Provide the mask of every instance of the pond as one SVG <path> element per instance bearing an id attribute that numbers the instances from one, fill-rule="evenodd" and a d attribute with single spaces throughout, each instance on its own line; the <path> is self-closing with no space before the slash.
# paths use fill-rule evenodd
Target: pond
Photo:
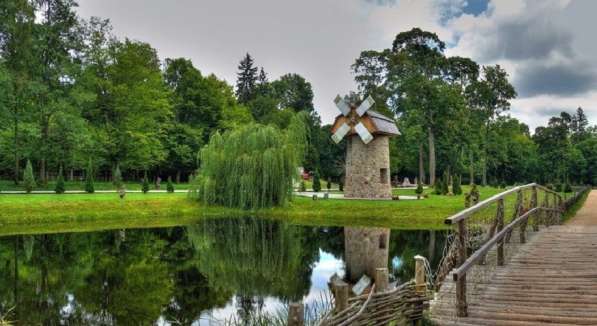
<path id="1" fill-rule="evenodd" d="M 0 238 L 0 316 L 10 311 L 7 318 L 19 325 L 77 325 L 81 324 L 106 325 L 217 325 L 232 319 L 240 321 L 256 314 L 279 312 L 288 301 L 302 300 L 313 307 L 326 302 L 328 280 L 335 273 L 348 279 L 361 276 L 371 263 L 388 263 L 391 280 L 401 282 L 412 278 L 414 271 L 414 255 L 425 255 L 434 267 L 438 264 L 447 234 L 440 231 L 410 231 L 355 227 L 309 227 L 292 225 L 277 221 L 253 218 L 206 219 L 197 225 L 152 229 L 127 229 L 82 233 L 23 235 Z"/>

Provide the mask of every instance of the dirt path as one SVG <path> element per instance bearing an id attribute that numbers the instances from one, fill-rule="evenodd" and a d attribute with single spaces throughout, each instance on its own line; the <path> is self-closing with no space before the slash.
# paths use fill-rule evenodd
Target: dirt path
<path id="1" fill-rule="evenodd" d="M 589 194 L 584 204 L 581 208 L 576 214 L 566 225 L 581 226 L 597 226 L 597 190 L 592 190 Z"/>

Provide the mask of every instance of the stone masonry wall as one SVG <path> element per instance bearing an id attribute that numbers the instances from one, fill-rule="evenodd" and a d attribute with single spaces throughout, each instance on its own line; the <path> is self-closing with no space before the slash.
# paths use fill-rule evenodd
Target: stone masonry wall
<path id="1" fill-rule="evenodd" d="M 348 198 L 362 198 L 385 199 L 391 199 L 392 193 L 390 178 L 389 136 L 376 135 L 374 139 L 368 144 L 364 144 L 358 135 L 349 136 L 347 147 L 346 167 L 344 191 L 344 196 Z"/>

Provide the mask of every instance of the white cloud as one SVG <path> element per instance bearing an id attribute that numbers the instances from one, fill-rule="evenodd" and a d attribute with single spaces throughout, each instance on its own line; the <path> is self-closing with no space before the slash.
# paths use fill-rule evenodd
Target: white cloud
<path id="1" fill-rule="evenodd" d="M 466 56 L 483 64 L 500 64 L 507 69 L 513 81 L 525 86 L 528 94 L 565 89 L 560 87 L 531 89 L 535 82 L 526 78 L 555 72 L 554 65 L 561 64 L 574 70 L 584 66 L 589 73 L 593 71 L 597 47 L 592 35 L 595 25 L 592 14 L 597 10 L 597 1 L 545 0 L 492 0 L 484 13 L 475 16 L 462 13 L 465 0 L 258 0 L 254 1 L 212 0 L 199 1 L 185 0 L 171 1 L 149 0 L 79 0 L 81 16 L 86 18 L 93 15 L 112 19 L 116 34 L 148 42 L 157 48 L 161 57 L 188 57 L 205 73 L 213 73 L 233 84 L 235 80 L 238 61 L 247 50 L 254 56 L 258 65 L 263 66 L 272 79 L 289 72 L 301 74 L 312 83 L 315 95 L 315 105 L 325 122 L 330 122 L 337 113 L 332 101 L 336 94 L 345 94 L 356 88 L 349 67 L 362 50 L 389 48 L 396 34 L 417 27 L 436 33 L 451 46 L 446 54 Z M 542 94 L 514 101 L 512 115 L 522 118 L 527 124 L 538 125 L 536 120 L 559 105 L 566 108 L 582 105 L 590 111 L 591 85 L 583 85 L 590 91 L 573 95 L 561 94 Z M 540 69 L 529 75 L 530 66 Z M 568 77 L 575 77 L 569 70 Z"/>

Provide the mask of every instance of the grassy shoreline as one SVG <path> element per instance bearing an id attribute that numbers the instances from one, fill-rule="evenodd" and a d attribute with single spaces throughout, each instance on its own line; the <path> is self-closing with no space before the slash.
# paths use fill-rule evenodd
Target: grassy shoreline
<path id="1" fill-rule="evenodd" d="M 343 226 L 348 225 L 378 227 L 387 227 L 397 229 L 445 229 L 444 218 L 464 208 L 464 196 L 439 196 L 431 195 L 426 199 L 418 201 L 412 200 L 389 201 L 351 200 L 322 200 L 314 201 L 310 198 L 296 197 L 285 207 L 249 211 L 219 207 L 206 207 L 195 201 L 189 199 L 185 193 L 151 193 L 147 194 L 129 193 L 122 202 L 115 193 L 102 193 L 100 194 L 70 194 L 0 195 L 0 236 L 15 234 L 68 232 L 81 232 L 102 229 L 161 227 L 192 224 L 206 218 L 245 216 L 255 216 L 282 220 L 292 224 L 320 226 Z M 486 188 L 481 190 L 482 197 L 486 198 L 498 192 L 498 189 Z M 399 192 L 406 195 L 412 190 Z"/>

